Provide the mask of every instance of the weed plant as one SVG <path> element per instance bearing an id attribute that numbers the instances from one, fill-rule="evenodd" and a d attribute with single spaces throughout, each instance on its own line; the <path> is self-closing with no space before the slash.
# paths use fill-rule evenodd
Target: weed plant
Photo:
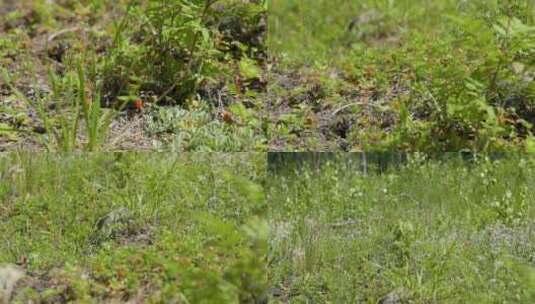
<path id="1" fill-rule="evenodd" d="M 451 155 L 441 160 L 427 158 L 422 154 L 409 154 L 405 164 L 380 172 L 372 169 L 372 161 L 366 173 L 362 170 L 362 156 L 339 155 L 317 165 L 312 162 L 293 169 L 291 162 L 272 172 L 266 189 L 269 203 L 271 232 L 269 258 L 270 280 L 274 287 L 272 298 L 273 303 L 339 302 L 370 303 L 410 302 L 417 303 L 528 303 L 534 301 L 533 294 L 535 269 L 533 261 L 535 239 L 533 217 L 535 210 L 533 203 L 535 178 L 533 168 L 535 164 L 532 157 L 509 155 L 492 160 L 486 157 L 477 157 L 467 161 Z"/>
<path id="2" fill-rule="evenodd" d="M 265 92 L 265 19 L 266 3 L 261 1 L 215 0 L 158 0 L 140 1 L 124 0 L 112 3 L 100 0 L 84 1 L 59 1 L 46 6 L 47 1 L 23 1 L 18 7 L 9 2 L 0 4 L 0 12 L 8 12 L 0 20 L 0 58 L 3 76 L 0 82 L 0 112 L 0 144 L 21 141 L 34 142 L 35 137 L 50 150 L 66 151 L 81 150 L 115 150 L 116 139 L 127 133 L 143 135 L 135 136 L 133 146 L 145 146 L 149 142 L 162 149 L 195 149 L 199 146 L 214 147 L 214 142 L 225 142 L 225 149 L 246 150 L 260 149 L 266 142 L 262 127 L 263 104 L 259 99 Z M 212 133 L 204 137 L 206 141 L 194 144 L 183 143 L 184 134 L 176 134 L 177 141 L 168 140 L 167 134 L 143 128 L 161 120 L 157 115 L 156 105 L 170 108 L 170 112 L 179 111 L 203 112 L 203 127 L 209 131 L 185 129 L 184 133 Z M 132 126 L 140 126 L 141 130 L 133 130 L 119 125 L 133 120 Z M 226 144 L 245 135 L 250 138 L 242 142 Z M 12 52 L 11 47 L 20 49 L 19 53 Z"/>
<path id="3" fill-rule="evenodd" d="M 288 150 L 318 146 L 332 148 L 336 147 L 347 150 L 386 149 L 417 151 L 443 151 L 450 152 L 468 149 L 475 151 L 494 151 L 512 149 L 532 151 L 534 84 L 533 78 L 535 39 L 535 6 L 532 0 L 513 1 L 328 1 L 275 0 L 270 7 L 270 33 L 268 43 L 272 60 L 276 63 L 272 74 L 271 93 L 281 97 L 272 106 L 272 111 L 285 114 L 274 118 L 270 136 L 279 146 L 286 141 Z"/>
<path id="4" fill-rule="evenodd" d="M 262 2 L 257 3 L 247 1 L 225 0 L 151 0 L 144 4 L 134 6 L 128 15 L 126 23 L 132 27 L 129 31 L 117 35 L 117 48 L 110 53 L 114 59 L 106 63 L 104 75 L 110 79 L 108 91 L 117 95 L 138 94 L 142 91 L 155 93 L 156 103 L 183 103 L 198 93 L 200 84 L 210 82 L 231 72 L 224 63 L 232 59 L 251 58 L 259 58 L 265 50 L 262 37 L 263 30 L 257 28 L 263 16 L 266 5 Z M 255 74 L 250 78 L 257 78 L 262 75 Z"/>
<path id="5" fill-rule="evenodd" d="M 12 153 L 0 156 L 0 263 L 17 264 L 27 276 L 20 282 L 12 298 L 15 303 L 40 302 L 125 302 L 256 303 L 262 301 L 267 288 L 265 262 L 267 247 L 268 228 L 264 218 L 266 207 L 262 185 L 265 181 L 265 159 L 259 154 L 161 154 L 155 153 L 99 154 L 70 155 Z"/>

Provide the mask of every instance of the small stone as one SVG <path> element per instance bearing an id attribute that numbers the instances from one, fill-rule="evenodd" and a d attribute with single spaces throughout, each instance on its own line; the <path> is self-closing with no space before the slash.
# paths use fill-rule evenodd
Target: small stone
<path id="1" fill-rule="evenodd" d="M 104 229 L 108 229 L 114 225 L 119 223 L 123 224 L 127 223 L 132 219 L 132 215 L 128 208 L 120 208 L 115 210 L 114 210 L 109 213 L 103 217 L 98 220 L 97 224 L 97 228 L 101 230 Z"/>
<path id="2" fill-rule="evenodd" d="M 408 291 L 407 290 L 402 288 L 398 288 L 390 292 L 382 298 L 380 299 L 378 303 L 381 304 L 398 304 L 402 303 L 408 299 L 409 295 Z"/>
<path id="3" fill-rule="evenodd" d="M 24 272 L 17 267 L 12 265 L 0 265 L 0 303 L 4 303 L 6 304 L 10 302 L 13 293 L 15 288 L 18 281 L 24 277 Z"/>

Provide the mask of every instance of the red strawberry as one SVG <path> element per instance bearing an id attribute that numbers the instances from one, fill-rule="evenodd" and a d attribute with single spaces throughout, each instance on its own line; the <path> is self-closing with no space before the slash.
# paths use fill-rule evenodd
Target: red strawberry
<path id="1" fill-rule="evenodd" d="M 139 111 L 141 111 L 143 108 L 143 101 L 140 99 L 136 99 L 138 100 L 135 100 L 133 104 L 135 109 Z"/>

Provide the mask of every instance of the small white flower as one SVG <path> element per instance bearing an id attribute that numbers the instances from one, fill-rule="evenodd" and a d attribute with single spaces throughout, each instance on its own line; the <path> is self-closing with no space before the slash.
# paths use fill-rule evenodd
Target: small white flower
<path id="1" fill-rule="evenodd" d="M 512 192 L 509 190 L 508 189 L 505 195 L 507 199 L 511 199 L 512 197 Z"/>

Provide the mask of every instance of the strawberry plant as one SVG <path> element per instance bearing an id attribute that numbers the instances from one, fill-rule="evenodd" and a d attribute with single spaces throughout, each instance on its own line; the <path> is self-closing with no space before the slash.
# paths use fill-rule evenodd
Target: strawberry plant
<path id="1" fill-rule="evenodd" d="M 130 35 L 119 35 L 117 46 L 112 52 L 113 59 L 104 66 L 105 75 L 109 80 L 107 89 L 111 97 L 118 95 L 138 95 L 143 92 L 154 95 L 154 102 L 162 104 L 177 103 L 181 104 L 199 92 L 201 86 L 230 72 L 225 63 L 234 58 L 239 59 L 244 56 L 251 56 L 261 59 L 263 51 L 263 34 L 266 28 L 261 26 L 265 8 L 263 3 L 247 2 L 232 0 L 152 0 L 143 5 L 136 5 L 129 13 L 126 23 L 133 28 L 128 31 Z"/>

